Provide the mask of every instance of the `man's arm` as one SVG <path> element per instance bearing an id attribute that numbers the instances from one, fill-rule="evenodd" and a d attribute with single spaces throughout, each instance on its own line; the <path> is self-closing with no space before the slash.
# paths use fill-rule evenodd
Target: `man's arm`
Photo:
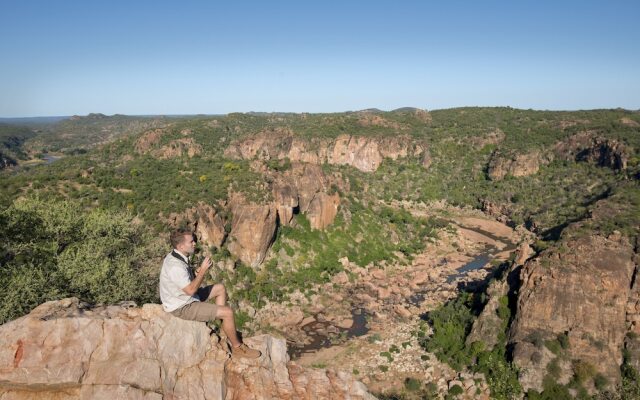
<path id="1" fill-rule="evenodd" d="M 187 294 L 192 296 L 196 293 L 203 281 L 209 268 L 210 268 L 211 264 L 210 258 L 206 257 L 202 263 L 198 271 L 194 280 L 190 282 L 190 284 L 181 289 Z"/>

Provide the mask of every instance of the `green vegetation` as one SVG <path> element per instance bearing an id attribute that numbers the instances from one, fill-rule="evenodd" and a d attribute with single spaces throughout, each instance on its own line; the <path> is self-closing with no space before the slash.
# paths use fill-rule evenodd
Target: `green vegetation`
<path id="1" fill-rule="evenodd" d="M 622 110 L 559 112 L 474 107 L 432 111 L 428 116 L 409 108 L 388 112 L 318 114 L 233 114 L 211 117 L 161 118 L 91 115 L 33 129 L 0 126 L 0 157 L 18 161 L 38 152 L 59 151 L 69 155 L 55 163 L 0 172 L 0 281 L 7 289 L 2 295 L 1 322 L 20 316 L 44 301 L 75 295 L 91 303 L 111 303 L 123 300 L 151 301 L 155 300 L 158 260 L 165 251 L 154 238 L 167 232 L 170 217 L 203 202 L 217 207 L 229 200 L 229 193 L 239 193 L 251 201 L 266 203 L 272 201 L 269 185 L 274 175 L 293 172 L 292 160 L 266 160 L 260 171 L 250 160 L 230 159 L 224 152 L 233 141 L 261 132 L 291 134 L 309 140 L 309 146 L 343 135 L 382 137 L 406 135 L 428 150 L 432 163 L 426 170 L 417 155 L 385 160 L 375 172 L 366 173 L 348 166 L 322 165 L 325 174 L 345 181 L 326 189 L 341 196 L 337 219 L 326 230 L 313 230 L 305 215 L 296 214 L 293 225 L 279 228 L 265 263 L 257 269 L 236 262 L 236 269 L 219 273 L 235 300 L 246 299 L 257 308 L 269 302 L 284 302 L 297 289 L 309 297 L 343 269 L 342 257 L 364 268 L 377 268 L 389 263 L 406 263 L 425 246 L 425 240 L 447 225 L 432 218 L 417 218 L 396 204 L 400 201 L 426 202 L 443 199 L 451 204 L 478 208 L 490 203 L 515 224 L 523 224 L 539 234 L 536 251 L 553 248 L 559 235 L 580 235 L 595 231 L 637 237 L 640 224 L 640 128 L 624 121 L 640 122 L 639 113 Z M 494 398 L 508 399 L 522 393 L 506 351 L 506 332 L 512 317 L 509 297 L 500 298 L 496 312 L 502 325 L 497 345 L 490 351 L 480 342 L 467 345 L 465 339 L 485 300 L 478 295 L 466 293 L 428 315 L 434 334 L 428 338 L 424 329 L 416 333 L 423 348 L 458 370 L 467 369 L 485 374 Z M 575 134 L 588 131 L 627 146 L 627 170 L 617 171 L 589 162 L 553 156 L 553 145 Z M 581 396 L 587 384 L 604 389 L 609 383 L 584 361 L 563 359 L 550 363 L 543 393 L 529 392 L 529 398 L 564 398 L 571 387 Z M 494 181 L 488 178 L 488 164 L 495 154 L 511 155 L 530 154 L 539 150 L 543 161 L 537 174 Z M 197 154 L 162 157 L 159 150 L 187 137 L 202 150 Z M 565 334 L 556 338 L 536 337 L 531 342 L 563 358 L 570 343 Z M 620 393 L 638 394 L 637 372 L 625 365 Z M 405 382 L 405 395 L 432 397 L 436 390 L 414 381 Z M 575 379 L 565 387 L 553 380 L 565 363 L 573 365 Z M 142 133 L 161 128 L 159 137 L 145 151 L 137 145 Z M 603 218 L 586 220 L 600 198 L 609 200 L 597 210 Z M 216 261 L 232 258 L 225 246 L 214 253 Z M 230 231 L 230 210 L 220 207 L 228 226 Z M 391 363 L 396 347 L 382 353 Z M 247 314 L 237 313 L 239 326 L 247 320 Z M 566 225 L 579 220 L 581 225 L 565 231 Z"/>
<path id="2" fill-rule="evenodd" d="M 11 206 L 0 214 L 0 281 L 3 287 L 0 314 L 1 323 L 29 312 L 32 308 L 45 301 L 74 296 L 91 303 L 114 303 L 125 300 L 148 302 L 157 300 L 157 269 L 152 263 L 162 249 L 154 245 L 148 232 L 141 226 L 132 222 L 132 215 L 125 213 L 111 212 L 97 209 L 86 212 L 77 203 L 40 200 L 36 198 L 27 198 L 15 201 Z"/>
<path id="3" fill-rule="evenodd" d="M 23 147 L 24 142 L 30 138 L 34 137 L 37 134 L 32 130 L 26 127 L 0 123 L 0 168 L 2 168 L 3 160 L 9 163 L 13 163 L 19 160 L 23 160 L 27 158 L 27 155 Z"/>
<path id="4" fill-rule="evenodd" d="M 496 312 L 502 322 L 501 331 L 497 343 L 492 350 L 486 350 L 483 342 L 466 343 L 466 338 L 472 326 L 473 321 L 483 307 L 480 295 L 464 292 L 460 296 L 428 314 L 427 320 L 433 329 L 433 335 L 429 337 L 424 336 L 419 342 L 426 351 L 434 353 L 440 361 L 445 362 L 458 371 L 465 369 L 483 373 L 491 390 L 492 398 L 499 399 L 511 399 L 519 395 L 522 391 L 517 378 L 517 372 L 514 366 L 507 360 L 506 347 L 506 333 L 511 317 L 511 313 L 506 296 L 500 299 L 498 308 Z"/>

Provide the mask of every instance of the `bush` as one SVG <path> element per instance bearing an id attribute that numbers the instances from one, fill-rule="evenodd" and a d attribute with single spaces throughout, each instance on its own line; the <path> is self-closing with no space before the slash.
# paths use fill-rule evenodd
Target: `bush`
<path id="1" fill-rule="evenodd" d="M 421 345 L 428 351 L 434 353 L 441 362 L 445 362 L 458 371 L 470 363 L 471 359 L 465 348 L 465 339 L 470 330 L 474 317 L 467 303 L 471 301 L 471 295 L 467 293 L 463 293 L 460 297 L 433 311 L 428 314 L 427 319 L 433 328 L 433 334 L 430 338 L 420 340 Z"/>
<path id="2" fill-rule="evenodd" d="M 554 340 L 548 340 L 544 342 L 545 346 L 548 349 L 555 355 L 559 355 L 562 349 L 562 347 L 560 343 L 557 339 L 552 339 Z"/>
<path id="3" fill-rule="evenodd" d="M 577 383 L 582 384 L 590 380 L 596 373 L 595 367 L 591 364 L 582 360 L 578 360 L 573 362 L 573 367 L 575 379 Z"/>
<path id="4" fill-rule="evenodd" d="M 457 385 L 453 385 L 449 390 L 448 393 L 453 396 L 456 396 L 461 394 L 465 392 L 464 391 L 461 386 Z"/>
<path id="5" fill-rule="evenodd" d="M 416 391 L 420 390 L 422 385 L 420 381 L 414 378 L 406 378 L 404 382 L 404 386 L 406 390 L 411 391 Z"/>
<path id="6" fill-rule="evenodd" d="M 0 314 L 1 323 L 25 314 L 42 302 L 73 296 L 88 302 L 110 304 L 126 300 L 145 302 L 157 300 L 157 257 L 163 253 L 160 247 L 152 244 L 151 237 L 142 226 L 132 223 L 132 216 L 126 213 L 110 212 L 98 209 L 86 212 L 77 203 L 64 201 L 45 201 L 35 198 L 26 198 L 14 202 L 8 209 L 1 213 L 3 222 L 0 227 L 1 255 L 0 281 L 3 287 Z"/>
<path id="7" fill-rule="evenodd" d="M 596 388 L 601 391 L 605 390 L 609 383 L 608 379 L 603 375 L 599 373 L 597 374 L 596 374 L 593 381 Z"/>

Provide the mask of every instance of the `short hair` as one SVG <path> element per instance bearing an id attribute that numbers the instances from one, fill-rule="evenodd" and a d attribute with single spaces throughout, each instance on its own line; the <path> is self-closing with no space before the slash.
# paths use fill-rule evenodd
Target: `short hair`
<path id="1" fill-rule="evenodd" d="M 193 232 L 191 230 L 187 229 L 178 229 L 173 231 L 172 231 L 170 235 L 170 241 L 173 248 L 175 248 L 185 240 L 185 236 L 189 235 L 193 236 Z"/>

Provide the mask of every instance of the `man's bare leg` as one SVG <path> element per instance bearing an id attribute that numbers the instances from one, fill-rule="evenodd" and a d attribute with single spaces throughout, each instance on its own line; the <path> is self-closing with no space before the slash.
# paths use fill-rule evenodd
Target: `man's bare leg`
<path id="1" fill-rule="evenodd" d="M 213 286 L 207 301 L 214 299 L 217 306 L 217 318 L 222 319 L 222 329 L 225 333 L 232 346 L 232 354 L 240 357 L 255 358 L 259 357 L 261 355 L 260 351 L 248 348 L 247 346 L 242 344 L 237 334 L 233 310 L 230 307 L 226 305 L 226 290 L 223 284 L 217 284 Z"/>
<path id="2" fill-rule="evenodd" d="M 222 320 L 222 329 L 235 348 L 241 344 L 237 335 L 233 310 L 229 307 L 226 306 L 226 289 L 223 284 L 214 284 L 206 301 L 214 300 L 218 308 L 217 316 Z"/>
<path id="3" fill-rule="evenodd" d="M 227 296 L 226 289 L 223 284 L 215 284 L 212 288 L 208 297 L 207 300 L 208 301 L 215 299 L 215 303 L 219 306 L 225 306 L 226 304 Z"/>
<path id="4" fill-rule="evenodd" d="M 227 306 L 219 305 L 217 312 L 217 317 L 222 320 L 222 328 L 233 347 L 237 347 L 241 345 L 241 343 L 238 337 L 236 329 L 233 310 Z"/>

